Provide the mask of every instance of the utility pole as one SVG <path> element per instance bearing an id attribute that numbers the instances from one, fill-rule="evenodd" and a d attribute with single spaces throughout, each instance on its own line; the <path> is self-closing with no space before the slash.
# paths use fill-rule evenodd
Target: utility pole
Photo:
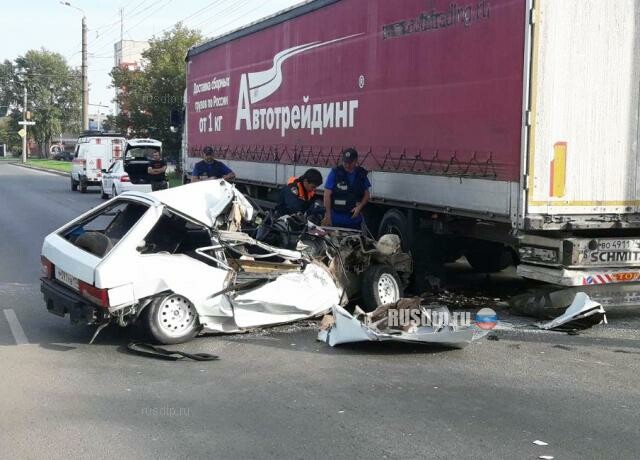
<path id="1" fill-rule="evenodd" d="M 83 16 L 82 19 L 82 62 L 81 66 L 82 82 L 82 130 L 88 130 L 88 103 L 89 99 L 88 82 L 87 47 L 87 32 L 88 34 L 86 16 L 84 10 L 73 5 L 67 1 L 60 0 L 59 3 L 65 6 L 67 6 L 81 12 Z"/>
<path id="2" fill-rule="evenodd" d="M 88 102 L 89 98 L 88 83 L 88 77 L 87 72 L 88 68 L 87 61 L 87 28 L 86 17 L 83 13 L 82 22 L 82 65 L 81 69 L 82 73 L 82 130 L 88 130 Z"/>
<path id="3" fill-rule="evenodd" d="M 26 163 L 27 159 L 27 123 L 26 125 L 27 119 L 27 89 L 25 84 L 24 90 L 23 101 L 23 123 L 24 121 L 23 129 L 26 131 L 22 139 L 22 163 Z"/>

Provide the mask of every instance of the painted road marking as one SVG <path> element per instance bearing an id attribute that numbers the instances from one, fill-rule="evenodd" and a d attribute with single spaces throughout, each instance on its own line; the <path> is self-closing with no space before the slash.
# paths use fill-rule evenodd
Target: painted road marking
<path id="1" fill-rule="evenodd" d="M 21 325 L 13 309 L 4 309 L 4 314 L 6 318 L 15 341 L 16 341 L 16 345 L 21 345 L 29 343 L 27 338 Z"/>

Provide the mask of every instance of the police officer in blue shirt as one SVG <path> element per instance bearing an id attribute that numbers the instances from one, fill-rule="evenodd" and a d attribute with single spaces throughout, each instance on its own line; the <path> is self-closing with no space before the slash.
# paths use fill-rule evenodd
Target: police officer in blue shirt
<path id="1" fill-rule="evenodd" d="M 195 164 L 192 174 L 192 182 L 197 182 L 201 180 L 216 179 L 223 179 L 229 181 L 233 180 L 235 177 L 235 173 L 223 163 L 214 159 L 214 152 L 212 147 L 208 146 L 203 149 L 204 159 Z"/>
<path id="2" fill-rule="evenodd" d="M 358 153 L 354 148 L 348 148 L 342 152 L 342 164 L 331 171 L 326 178 L 324 196 L 325 216 L 322 222 L 323 225 L 358 229 L 362 227 L 363 218 L 362 211 L 370 199 L 369 191 L 371 184 L 367 176 L 368 172 L 363 168 L 357 165 Z"/>

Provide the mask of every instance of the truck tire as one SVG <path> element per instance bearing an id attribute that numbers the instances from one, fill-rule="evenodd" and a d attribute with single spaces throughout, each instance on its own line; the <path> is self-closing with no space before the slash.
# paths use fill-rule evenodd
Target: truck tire
<path id="1" fill-rule="evenodd" d="M 77 191 L 78 189 L 78 182 L 73 179 L 73 176 L 69 176 L 71 177 L 71 191 Z"/>
<path id="2" fill-rule="evenodd" d="M 161 344 L 175 344 L 189 341 L 197 335 L 200 329 L 198 319 L 198 315 L 192 303 L 183 296 L 172 293 L 168 293 L 154 299 L 142 314 L 143 320 L 150 334 L 154 340 Z"/>
<path id="3" fill-rule="evenodd" d="M 500 243 L 484 241 L 474 241 L 469 246 L 465 252 L 465 257 L 473 269 L 481 273 L 493 273 L 501 271 L 515 263 L 512 250 L 508 247 Z"/>
<path id="4" fill-rule="evenodd" d="M 397 209 L 389 209 L 384 215 L 380 223 L 378 230 L 378 238 L 385 234 L 397 234 L 400 238 L 403 251 L 410 251 L 413 245 L 413 233 L 411 223 L 407 217 L 407 216 Z"/>
<path id="5" fill-rule="evenodd" d="M 396 302 L 402 298 L 403 294 L 403 290 L 401 280 L 391 266 L 385 265 L 372 265 L 363 273 L 361 287 L 361 307 L 364 311 L 369 312 L 384 304 Z"/>

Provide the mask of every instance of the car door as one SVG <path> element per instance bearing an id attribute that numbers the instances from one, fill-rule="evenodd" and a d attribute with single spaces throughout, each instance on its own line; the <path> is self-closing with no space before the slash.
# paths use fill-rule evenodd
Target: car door
<path id="1" fill-rule="evenodd" d="M 113 165 L 113 171 L 111 175 L 111 180 L 112 186 L 116 186 L 116 193 L 118 194 L 122 193 L 120 178 L 124 173 L 123 161 L 116 161 Z"/>
<path id="2" fill-rule="evenodd" d="M 118 163 L 117 161 L 112 163 L 104 176 L 103 184 L 103 188 L 105 192 L 110 193 L 112 187 L 113 181 L 113 176 Z"/>
<path id="3" fill-rule="evenodd" d="M 79 177 L 82 167 L 82 159 L 83 159 L 80 155 L 81 149 L 81 145 L 77 143 L 72 159 L 72 177 L 74 181 L 79 181 Z"/>

